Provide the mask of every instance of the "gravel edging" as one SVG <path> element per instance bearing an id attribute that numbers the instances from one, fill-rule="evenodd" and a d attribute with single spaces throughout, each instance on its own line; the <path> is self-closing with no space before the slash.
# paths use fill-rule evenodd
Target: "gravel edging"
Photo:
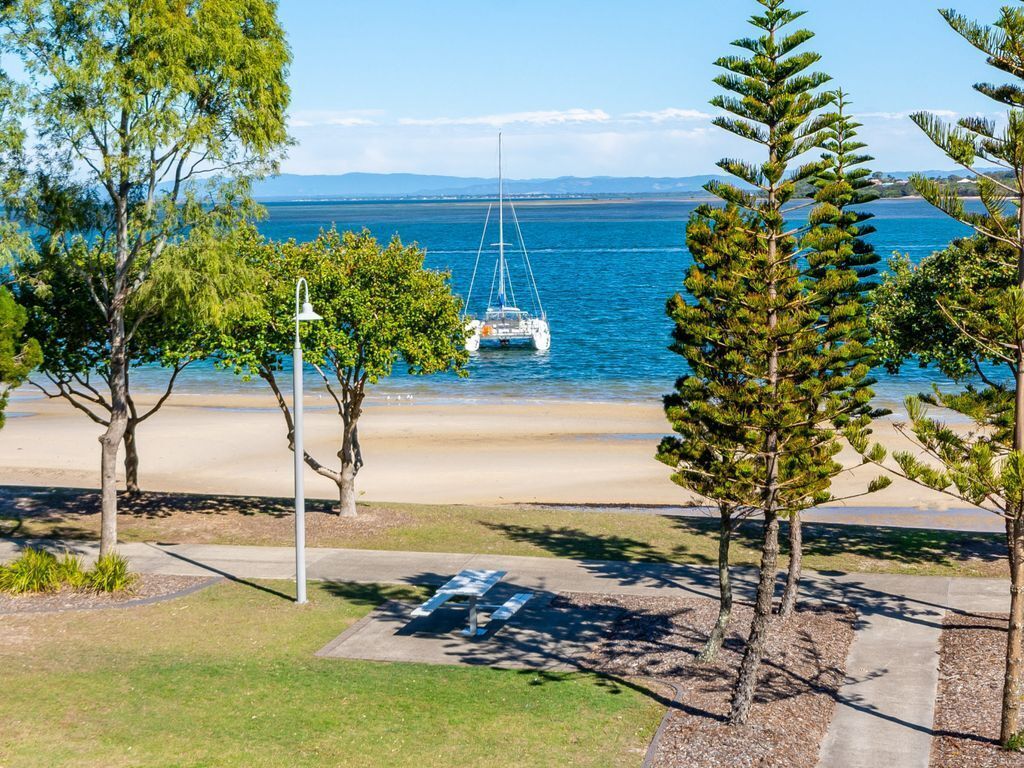
<path id="1" fill-rule="evenodd" d="M 141 597 L 119 599 L 87 592 L 80 593 L 84 599 L 82 605 L 53 605 L 53 598 L 62 593 L 53 593 L 44 595 L 15 597 L 0 594 L 0 615 L 49 614 L 82 611 L 135 608 L 176 599 L 190 595 L 224 580 L 221 576 L 212 577 L 164 576 L 144 575 L 139 577 L 151 583 L 165 579 L 172 580 L 171 584 L 184 584 L 168 591 L 162 591 Z M 95 599 L 106 597 L 109 599 Z"/>

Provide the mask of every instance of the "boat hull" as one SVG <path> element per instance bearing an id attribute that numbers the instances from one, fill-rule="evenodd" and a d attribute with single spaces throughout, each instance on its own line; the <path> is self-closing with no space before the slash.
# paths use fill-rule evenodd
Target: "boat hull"
<path id="1" fill-rule="evenodd" d="M 470 332 L 464 347 L 469 351 L 478 351 L 482 346 L 499 348 L 517 345 L 528 345 L 539 351 L 550 350 L 551 342 L 550 328 L 545 319 L 529 318 L 513 325 L 477 320 L 472 320 L 469 325 Z"/>

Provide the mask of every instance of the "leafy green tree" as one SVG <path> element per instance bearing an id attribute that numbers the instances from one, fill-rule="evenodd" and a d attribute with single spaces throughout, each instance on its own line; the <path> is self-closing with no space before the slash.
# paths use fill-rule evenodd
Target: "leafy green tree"
<path id="1" fill-rule="evenodd" d="M 285 79 L 290 56 L 272 0 L 95 0 L 12 0 L 1 7 L 5 44 L 19 57 L 26 74 L 26 104 L 40 145 L 36 184 L 7 200 L 7 207 L 43 230 L 45 240 L 68 255 L 82 247 L 112 265 L 112 280 L 96 280 L 103 268 L 83 271 L 80 276 L 106 325 L 108 341 L 109 422 L 100 440 L 102 501 L 101 554 L 116 546 L 116 463 L 129 420 L 129 305 L 151 280 L 152 270 L 167 246 L 214 220 L 234 217 L 247 206 L 249 179 L 272 170 L 287 139 L 285 116 L 289 94 Z M 80 217 L 47 216 L 36 221 L 35 203 L 42 187 L 56 190 L 54 198 L 77 201 L 87 198 L 93 210 L 88 229 L 80 229 Z"/>
<path id="2" fill-rule="evenodd" d="M 292 414 L 278 375 L 290 362 L 288 357 L 293 347 L 295 285 L 300 276 L 307 280 L 312 301 L 323 321 L 302 324 L 304 360 L 314 367 L 334 404 L 342 426 L 335 466 L 329 466 L 309 453 L 304 454 L 305 463 L 317 473 L 332 480 L 338 488 L 340 515 L 356 516 L 356 476 L 363 463 L 358 428 L 368 388 L 390 374 L 396 364 L 402 363 L 411 374 L 423 375 L 447 371 L 463 373 L 468 357 L 464 347 L 467 330 L 461 314 L 462 303 L 451 291 L 448 274 L 425 269 L 423 250 L 402 244 L 397 237 L 383 248 L 368 232 L 339 234 L 333 228 L 309 243 L 265 241 L 253 232 L 241 249 L 248 263 L 262 275 L 262 303 L 227 329 L 218 343 L 224 364 L 242 375 L 261 377 L 270 387 L 286 422 L 288 444 L 294 451 Z"/>
<path id="3" fill-rule="evenodd" d="M 143 289 L 136 292 L 125 309 L 129 368 L 158 365 L 167 370 L 162 390 L 148 407 L 140 406 L 130 385 L 126 390 L 128 417 L 124 436 L 126 489 L 130 495 L 140 493 L 137 428 L 161 409 L 170 397 L 179 375 L 191 364 L 212 355 L 217 326 L 252 299 L 248 273 L 233 257 L 210 258 L 211 251 L 234 252 L 233 232 L 218 232 L 214 237 L 198 228 L 185 240 L 166 247 L 151 268 L 151 275 Z M 93 301 L 88 284 L 108 284 L 113 280 L 114 266 L 111 252 L 79 241 L 67 251 L 44 246 L 39 259 L 20 269 L 19 296 L 30 312 L 29 332 L 42 342 L 42 359 L 32 383 L 50 398 L 62 398 L 97 424 L 108 428 L 112 409 L 110 395 L 109 338 L 105 318 Z"/>
<path id="4" fill-rule="evenodd" d="M 30 372 L 39 362 L 41 357 L 38 343 L 33 339 L 26 338 L 25 329 L 27 318 L 27 311 L 17 303 L 12 293 L 7 287 L 0 285 L 0 429 L 4 423 L 4 415 L 10 392 L 26 380 Z"/>
<path id="5" fill-rule="evenodd" d="M 685 283 L 694 303 L 673 299 L 668 307 L 676 322 L 674 349 L 684 355 L 693 374 L 678 381 L 676 394 L 666 399 L 666 412 L 680 437 L 662 442 L 661 457 L 676 466 L 676 481 L 715 500 L 724 518 L 754 509 L 764 517 L 760 569 L 753 620 L 734 692 L 729 722 L 740 725 L 747 720 L 770 627 L 778 559 L 779 519 L 830 498 L 831 478 L 843 468 L 833 459 L 839 448 L 833 426 L 852 419 L 866 428 L 868 389 L 861 278 L 868 275 L 873 257 L 859 238 L 862 216 L 846 209 L 859 200 L 863 180 L 852 123 L 844 116 L 821 111 L 841 97 L 820 90 L 829 77 L 809 71 L 820 58 L 814 52 L 797 52 L 814 35 L 805 29 L 787 33 L 783 29 L 803 14 L 785 9 L 783 0 L 758 0 L 764 11 L 749 20 L 761 35 L 734 42 L 750 56 L 726 56 L 715 63 L 728 71 L 714 81 L 728 92 L 711 103 L 729 114 L 715 119 L 715 124 L 764 148 L 766 156 L 760 164 L 724 159 L 719 165 L 755 191 L 712 181 L 706 189 L 726 201 L 726 209 L 698 208 L 688 226 L 688 239 L 696 262 Z M 824 144 L 829 158 L 796 166 L 797 159 Z M 818 186 L 817 203 L 798 200 L 798 191 L 809 184 Z M 814 212 L 802 223 L 786 223 L 798 212 L 814 205 Z M 799 539 L 792 595 L 799 581 Z"/>
<path id="6" fill-rule="evenodd" d="M 1022 737 L 1021 704 L 1024 697 L 1024 108 L 1024 8 L 1006 5 L 994 26 L 981 25 L 951 10 L 939 11 L 952 29 L 984 54 L 988 63 L 1011 81 L 1004 84 L 978 83 L 974 89 L 1007 108 L 1005 125 L 980 117 L 965 117 L 951 125 L 924 111 L 911 118 L 937 146 L 975 178 L 983 211 L 967 210 L 955 187 L 919 176 L 912 179 L 915 188 L 932 205 L 973 228 L 978 236 L 958 242 L 914 268 L 904 260 L 896 260 L 893 274 L 878 292 L 876 326 L 882 340 L 879 346 L 892 366 L 897 366 L 905 354 L 916 354 L 960 378 L 972 371 L 980 375 L 981 387 L 971 386 L 956 394 L 937 393 L 907 400 L 909 425 L 902 428 L 917 450 L 896 452 L 892 457 L 904 477 L 997 513 L 1004 521 L 1011 583 L 1011 598 L 999 742 L 1006 748 Z M 929 402 L 964 413 L 984 428 L 966 436 L 928 416 Z M 855 446 L 870 460 L 884 462 L 887 452 L 854 433 Z M 986 364 L 1001 368 L 1006 378 L 986 372 Z M 922 313 L 917 319 L 907 314 L 913 307 Z"/>
<path id="7" fill-rule="evenodd" d="M 1024 339 L 1020 308 L 1019 251 L 1008 243 L 980 234 L 957 241 L 913 266 L 905 256 L 893 259 L 891 270 L 876 291 L 872 322 L 887 369 L 895 373 L 912 357 L 922 366 L 934 366 L 958 382 L 966 382 L 962 390 L 922 393 L 905 401 L 908 421 L 895 425 L 908 441 L 907 449 L 891 453 L 854 432 L 852 443 L 869 460 L 887 467 L 913 482 L 996 514 L 1004 521 L 1011 585 L 1000 732 L 1002 746 L 1011 746 L 1022 729 L 1020 711 L 1022 690 L 1021 621 L 1024 617 L 1024 529 L 1021 519 L 1024 506 L 1024 456 L 1016 446 L 1020 427 L 1015 347 Z M 933 406 L 964 415 L 977 426 L 969 432 L 952 429 L 930 413 Z"/>
<path id="8" fill-rule="evenodd" d="M 0 428 L 4 423 L 4 414 L 11 390 L 22 384 L 30 372 L 39 362 L 40 355 L 38 343 L 26 335 L 27 312 L 19 305 L 11 288 L 14 282 L 14 270 L 21 264 L 32 261 L 35 254 L 30 238 L 24 229 L 6 215 L 0 217 Z M 21 185 L 24 168 L 23 150 L 25 135 L 20 107 L 23 101 L 23 89 L 0 69 L 0 197 Z"/>

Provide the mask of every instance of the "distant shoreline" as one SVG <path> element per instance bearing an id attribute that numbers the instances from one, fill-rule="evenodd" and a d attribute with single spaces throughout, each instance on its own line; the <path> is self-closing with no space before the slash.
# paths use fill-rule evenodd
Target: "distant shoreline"
<path id="1" fill-rule="evenodd" d="M 676 195 L 652 193 L 631 195 L 588 196 L 578 195 L 557 196 L 511 195 L 505 198 L 514 202 L 518 206 L 579 205 L 662 203 L 695 203 L 721 201 L 716 197 L 706 194 L 702 195 L 694 194 Z M 356 204 L 441 204 L 471 206 L 498 202 L 495 196 L 465 196 L 449 197 L 405 196 L 370 197 L 332 196 L 328 197 L 279 197 L 256 198 L 256 202 L 265 205 L 307 205 L 349 203 Z M 918 195 L 878 198 L 870 203 L 897 201 L 920 201 L 924 199 Z M 977 200 L 977 196 L 963 196 L 963 200 Z"/>

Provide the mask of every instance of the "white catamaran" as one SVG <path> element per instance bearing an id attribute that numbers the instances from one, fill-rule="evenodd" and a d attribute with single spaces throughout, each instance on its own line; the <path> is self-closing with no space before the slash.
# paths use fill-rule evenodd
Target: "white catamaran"
<path id="1" fill-rule="evenodd" d="M 518 307 L 506 256 L 506 246 L 512 247 L 511 243 L 504 242 L 504 200 L 501 154 L 501 133 L 498 135 L 498 242 L 494 244 L 498 250 L 486 309 L 482 319 L 468 315 L 471 333 L 466 342 L 466 350 L 475 351 L 483 345 L 504 347 L 516 343 L 529 343 L 537 350 L 549 350 L 551 343 L 550 329 L 541 302 L 514 206 L 510 200 L 508 201 L 519 243 L 526 281 L 529 285 L 533 313 Z M 492 211 L 493 203 L 488 208 L 466 304 L 468 311 L 476 281 L 477 273 Z"/>

